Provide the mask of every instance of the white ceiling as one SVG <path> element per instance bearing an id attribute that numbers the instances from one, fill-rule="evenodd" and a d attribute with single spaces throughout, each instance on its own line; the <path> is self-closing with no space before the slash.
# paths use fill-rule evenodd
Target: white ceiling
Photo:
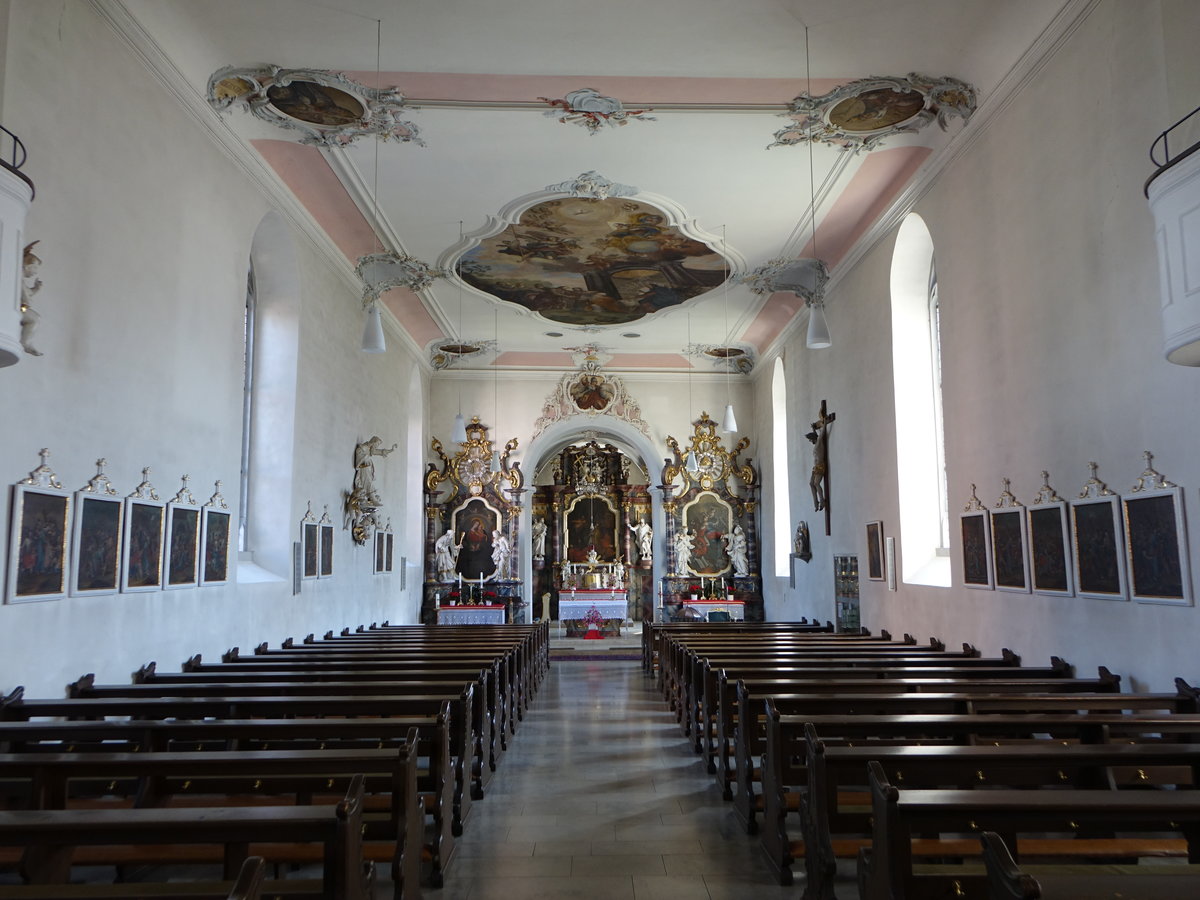
<path id="1" fill-rule="evenodd" d="M 812 236 L 809 198 L 818 195 L 818 242 L 845 258 L 854 241 L 866 240 L 883 210 L 860 198 L 856 221 L 830 219 L 829 239 L 820 227 L 870 155 L 817 146 L 810 158 L 807 146 L 765 148 L 785 122 L 776 111 L 806 88 L 805 27 L 807 23 L 814 94 L 855 78 L 913 73 L 960 78 L 976 88 L 982 112 L 1050 26 L 1060 27 L 1073 0 L 523 0 L 205 0 L 123 0 L 124 7 L 196 94 L 203 97 L 210 75 L 221 67 L 267 64 L 355 73 L 371 79 L 376 71 L 408 97 L 426 146 L 361 139 L 345 150 L 325 154 L 369 221 L 378 200 L 381 243 L 434 265 L 458 241 L 459 221 L 467 233 L 480 229 L 507 204 L 590 170 L 676 204 L 719 247 L 723 231 L 742 272 L 801 251 Z M 484 340 L 495 337 L 504 353 L 557 352 L 589 340 L 620 354 L 679 354 L 690 332 L 696 343 L 744 343 L 766 299 L 739 285 L 723 288 L 636 322 L 584 334 L 440 278 L 420 298 L 444 337 Z M 619 82 L 625 108 L 654 107 L 655 121 L 635 121 L 591 135 L 583 128 L 555 121 L 536 98 Z M 493 88 L 502 96 L 512 80 L 449 78 L 459 92 L 455 106 L 420 104 L 431 73 L 452 76 L 538 76 L 497 106 L 473 103 Z M 980 112 L 972 122 L 890 139 L 883 150 L 920 146 L 936 151 L 979 125 Z M 234 109 L 223 116 L 240 140 L 295 141 L 295 136 Z M 777 108 L 711 108 L 729 89 Z M 754 353 L 762 353 L 782 331 L 776 324 L 765 338 L 760 322 Z M 678 109 L 679 97 L 694 98 L 703 108 Z M 525 355 L 512 361 L 536 365 L 536 357 Z"/>

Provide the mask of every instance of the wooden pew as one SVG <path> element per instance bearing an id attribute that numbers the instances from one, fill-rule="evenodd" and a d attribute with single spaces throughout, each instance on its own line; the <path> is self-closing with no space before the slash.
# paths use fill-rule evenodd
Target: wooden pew
<path id="1" fill-rule="evenodd" d="M 126 752 L 136 759 L 166 751 L 186 752 L 244 750 L 311 750 L 334 751 L 392 748 L 394 753 L 410 742 L 412 729 L 416 729 L 421 766 L 416 787 L 420 803 L 432 826 L 428 849 L 430 860 L 430 883 L 437 888 L 443 883 L 445 871 L 454 855 L 455 842 L 452 830 L 453 774 L 449 751 L 450 715 L 448 702 L 437 716 L 364 719 L 319 719 L 180 721 L 171 720 L 48 722 L 0 722 L 0 748 L 8 752 L 56 754 Z"/>
<path id="2" fill-rule="evenodd" d="M 352 717 L 368 717 L 384 726 L 389 717 L 426 716 L 441 714 L 449 703 L 449 755 L 451 770 L 451 833 L 460 836 L 470 810 L 471 792 L 463 789 L 465 769 L 473 753 L 470 728 L 462 724 L 471 721 L 472 686 L 468 686 L 458 695 L 377 695 L 295 696 L 287 697 L 252 695 L 212 697 L 85 698 L 57 700 L 6 699 L 0 703 L 0 722 L 49 718 L 94 719 L 113 717 L 140 719 L 238 719 L 247 718 L 278 719 L 290 716 L 341 719 Z"/>
<path id="3" fill-rule="evenodd" d="M 151 883 L 144 882 L 111 884 L 103 883 L 89 883 L 50 885 L 0 885 L 0 900 L 181 900 L 260 900 L 266 875 L 266 863 L 261 857 L 251 856 L 243 864 L 235 882 L 208 883 L 195 881 Z M 287 895 L 277 890 L 272 896 L 279 897 Z"/>
<path id="4" fill-rule="evenodd" d="M 1005 678 L 1000 675 L 1037 672 L 1046 670 L 1014 668 L 997 670 L 979 669 L 963 670 L 955 666 L 945 669 L 879 669 L 827 670 L 831 677 L 820 677 L 821 669 L 781 670 L 779 678 L 752 680 L 744 677 L 740 679 L 752 695 L 771 696 L 817 690 L 841 694 L 864 693 L 943 693 L 964 689 L 991 694 L 1063 693 L 1119 693 L 1120 678 L 1101 666 L 1097 679 L 1079 679 L 1067 677 L 1031 678 Z M 717 673 L 716 708 L 715 713 L 703 712 L 713 720 L 705 753 L 709 771 L 714 773 L 726 799 L 732 799 L 732 786 L 735 780 L 734 743 L 736 739 L 737 713 L 736 682 L 725 669 Z M 790 673 L 798 673 L 803 677 L 790 677 Z M 925 672 L 934 677 L 921 677 Z"/>
<path id="5" fill-rule="evenodd" d="M 1088 711 L 1094 716 L 1099 713 L 1150 712 L 1196 712 L 1196 697 L 1177 694 L 1053 693 L 1011 695 L 987 693 L 986 689 L 965 684 L 956 692 L 937 693 L 847 694 L 823 693 L 815 689 L 795 694 L 756 694 L 749 691 L 743 682 L 739 682 L 734 758 L 735 762 L 734 809 L 750 834 L 757 830 L 756 814 L 763 808 L 755 774 L 765 750 L 766 719 L 773 713 L 803 717 L 842 716 L 850 728 L 855 720 L 867 724 L 905 714 L 958 715 L 981 713 L 990 716 L 1013 712 L 1044 713 Z"/>
<path id="6" fill-rule="evenodd" d="M 337 791 L 332 803 L 345 793 L 352 776 L 363 775 L 365 793 L 384 802 L 377 814 L 367 805 L 363 820 L 363 838 L 377 843 L 368 858 L 389 863 L 396 898 L 418 896 L 424 816 L 417 790 L 418 735 L 416 727 L 411 727 L 402 746 L 381 750 L 345 749 L 245 751 L 103 752 L 62 753 L 50 752 L 0 753 L 0 794 L 9 798 L 8 808 L 63 809 L 94 805 L 150 807 L 278 804 L 305 805 Z"/>
<path id="7" fill-rule="evenodd" d="M 658 663 L 663 640 L 666 635 L 678 633 L 700 634 L 705 632 L 714 633 L 719 628 L 732 633 L 764 633 L 771 630 L 795 633 L 833 633 L 833 623 L 828 623 L 824 626 L 803 619 L 797 622 L 771 623 L 751 623 L 741 622 L 719 623 L 658 623 L 644 622 L 642 628 L 642 656 L 643 668 L 646 674 L 653 674 Z M 890 635 L 884 639 L 890 641 Z"/>
<path id="8" fill-rule="evenodd" d="M 1037 867 L 1035 877 L 1018 867 L 1002 838 L 996 832 L 983 832 L 980 836 L 984 862 L 988 875 L 988 900 L 1149 900 L 1178 900 L 1182 898 L 1200 896 L 1200 874 L 1194 866 L 1109 866 Z"/>
<path id="9" fill-rule="evenodd" d="M 766 805 L 762 834 L 767 860 L 783 883 L 790 883 L 790 863 L 803 857 L 806 871 L 806 898 L 832 898 L 837 857 L 856 857 L 859 849 L 869 843 L 869 823 L 865 795 L 845 792 L 865 790 L 867 762 L 877 761 L 893 782 L 909 787 L 1065 787 L 1108 789 L 1162 785 L 1200 785 L 1200 743 L 1113 743 L 1079 744 L 1047 739 L 1011 744 L 973 746 L 951 745 L 932 746 L 902 745 L 841 746 L 825 744 L 810 723 L 805 728 L 805 765 L 801 771 L 788 762 L 799 748 L 785 737 L 769 742 L 764 778 Z M 1129 856 L 1177 855 L 1182 849 L 1182 841 L 1143 840 L 1116 847 L 1108 842 L 1073 842 L 1069 848 L 1078 855 Z M 803 841 L 790 840 L 781 796 L 786 786 L 806 783 L 796 830 L 803 834 Z M 935 844 L 914 851 L 941 852 Z M 1042 853 L 1055 848 L 1043 843 Z"/>
<path id="10" fill-rule="evenodd" d="M 314 672 L 283 670 L 267 675 L 240 673 L 185 673 L 159 676 L 151 664 L 137 671 L 132 685 L 97 685 L 91 673 L 68 685 L 68 696 L 76 698 L 127 697 L 204 697 L 223 696 L 230 693 L 284 696 L 401 694 L 410 691 L 422 694 L 460 691 L 466 683 L 474 683 L 474 698 L 486 697 L 490 691 L 490 680 L 487 669 L 459 671 L 461 677 L 454 680 L 453 672 L 433 672 L 431 677 L 423 671 L 392 671 L 381 673 L 351 673 L 342 679 L 329 672 Z M 473 747 L 469 768 L 463 770 L 474 801 L 482 798 L 495 770 L 497 756 L 494 713 L 485 702 L 473 702 L 471 728 Z"/>
<path id="11" fill-rule="evenodd" d="M 973 833 L 988 830 L 998 832 L 1010 846 L 1021 847 L 1016 835 L 1075 834 L 1089 831 L 1175 833 L 1187 841 L 1189 863 L 1200 862 L 1200 791 L 1113 791 L 1105 789 L 1009 790 L 910 789 L 893 786 L 878 762 L 868 763 L 872 816 L 872 844 L 859 855 L 860 895 L 866 900 L 890 900 L 899 896 L 907 900 L 951 896 L 987 898 L 986 877 L 972 869 L 923 874 L 913 871 L 913 835 Z M 955 847 L 946 855 L 963 855 L 963 850 Z"/>
<path id="12" fill-rule="evenodd" d="M 275 843 L 320 843 L 324 848 L 324 871 L 320 890 L 313 895 L 328 900 L 369 900 L 372 894 L 374 864 L 362 862 L 362 836 L 363 778 L 355 775 L 344 799 L 333 805 L 274 807 L 216 807 L 205 809 L 203 817 L 188 809 L 122 809 L 0 810 L 0 846 L 23 848 L 23 872 L 32 884 L 53 884 L 67 881 L 76 846 L 111 847 L 119 859 L 123 845 L 216 845 L 222 847 L 226 877 L 234 878 L 254 847 L 262 847 L 268 852 Z"/>

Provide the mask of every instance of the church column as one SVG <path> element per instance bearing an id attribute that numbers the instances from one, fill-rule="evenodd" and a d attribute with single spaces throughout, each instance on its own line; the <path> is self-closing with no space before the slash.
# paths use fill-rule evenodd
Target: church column
<path id="1" fill-rule="evenodd" d="M 435 543 L 442 531 L 442 509 L 440 504 L 436 502 L 436 494 L 428 494 L 425 511 L 424 566 L 424 593 L 419 620 L 425 624 L 435 624 L 437 613 L 433 606 L 433 598 L 437 590 L 438 575 L 436 562 Z"/>

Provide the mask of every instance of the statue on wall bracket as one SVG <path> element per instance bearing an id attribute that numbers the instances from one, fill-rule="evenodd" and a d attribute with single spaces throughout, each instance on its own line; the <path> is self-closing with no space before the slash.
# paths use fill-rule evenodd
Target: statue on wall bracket
<path id="1" fill-rule="evenodd" d="M 380 436 L 374 436 L 356 444 L 354 454 L 354 473 L 351 491 L 345 493 L 344 508 L 347 526 L 355 543 L 361 545 L 366 543 L 381 525 L 377 513 L 383 504 L 375 485 L 375 457 L 387 457 L 398 447 L 395 443 L 389 448 L 384 448 Z"/>

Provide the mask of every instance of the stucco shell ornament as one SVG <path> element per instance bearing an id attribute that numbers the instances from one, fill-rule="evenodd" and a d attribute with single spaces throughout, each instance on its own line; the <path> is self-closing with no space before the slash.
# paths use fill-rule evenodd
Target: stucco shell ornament
<path id="1" fill-rule="evenodd" d="M 911 72 L 905 77 L 871 77 L 849 82 L 822 96 L 801 94 L 792 100 L 785 116 L 793 119 L 794 123 L 774 133 L 775 140 L 769 147 L 796 145 L 811 140 L 853 151 L 875 149 L 890 135 L 918 132 L 934 121 L 945 131 L 952 116 L 967 121 L 976 109 L 976 90 L 966 83 L 951 77 L 935 78 Z"/>
<path id="2" fill-rule="evenodd" d="M 224 111 L 234 105 L 241 105 L 258 118 L 278 127 L 299 132 L 301 143 L 327 147 L 347 146 L 363 135 L 371 135 L 424 145 L 415 124 L 400 117 L 407 108 L 403 95 L 396 88 L 376 89 L 360 84 L 339 73 L 312 69 L 284 69 L 274 65 L 253 67 L 224 67 L 210 76 L 207 93 L 208 102 L 218 111 Z"/>
<path id="3" fill-rule="evenodd" d="M 646 115 L 650 109 L 626 110 L 621 101 L 616 98 L 600 94 L 596 89 L 584 88 L 567 93 L 563 99 L 537 98 L 553 107 L 544 115 L 558 118 L 559 123 L 576 124 L 586 128 L 592 136 L 605 126 L 617 127 L 627 125 L 631 120 L 654 121 L 655 117 Z"/>

